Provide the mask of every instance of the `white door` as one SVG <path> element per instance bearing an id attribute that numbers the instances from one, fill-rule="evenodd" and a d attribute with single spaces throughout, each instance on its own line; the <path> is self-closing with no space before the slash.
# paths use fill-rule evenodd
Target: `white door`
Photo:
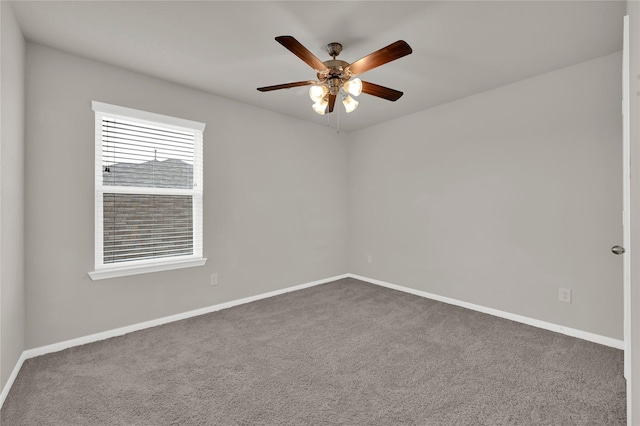
<path id="1" fill-rule="evenodd" d="M 614 250 L 614 253 L 622 254 L 623 258 L 624 311 L 624 340 L 625 344 L 624 363 L 624 374 L 630 384 L 631 338 L 630 328 L 631 322 L 631 282 L 630 277 L 631 273 L 630 256 L 631 249 L 630 244 L 631 237 L 630 228 L 630 195 L 630 98 L 630 80 L 629 17 L 625 15 L 624 20 L 623 53 L 623 74 L 622 78 L 623 86 L 623 101 L 622 105 L 623 121 L 623 238 L 623 249 Z"/>

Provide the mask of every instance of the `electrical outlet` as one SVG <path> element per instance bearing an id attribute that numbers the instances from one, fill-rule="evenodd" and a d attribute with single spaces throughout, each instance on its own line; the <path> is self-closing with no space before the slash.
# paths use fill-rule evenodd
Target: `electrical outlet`
<path id="1" fill-rule="evenodd" d="M 572 299 L 571 289 L 563 288 L 559 288 L 558 299 L 560 301 L 566 303 L 571 303 Z"/>
<path id="2" fill-rule="evenodd" d="M 217 285 L 218 283 L 218 274 L 216 273 L 212 273 L 210 279 L 210 285 L 213 286 Z"/>
<path id="3" fill-rule="evenodd" d="M 367 262 L 368 264 L 372 264 L 372 257 L 373 256 L 369 255 L 367 257 Z"/>

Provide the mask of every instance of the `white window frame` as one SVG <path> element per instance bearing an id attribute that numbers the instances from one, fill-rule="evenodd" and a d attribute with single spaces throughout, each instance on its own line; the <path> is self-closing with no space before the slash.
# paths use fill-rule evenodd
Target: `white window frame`
<path id="1" fill-rule="evenodd" d="M 202 222 L 203 214 L 203 167 L 202 160 L 204 123 L 94 101 L 91 108 L 95 111 L 95 270 L 88 273 L 95 280 L 204 265 L 208 259 L 203 257 L 203 226 Z M 103 195 L 103 193 L 193 195 L 193 254 L 155 259 L 134 260 L 113 264 L 103 264 Z M 115 186 L 103 186 L 102 177 L 102 122 L 104 117 L 109 117 L 181 131 L 195 132 L 193 173 L 194 189 L 146 188 Z"/>

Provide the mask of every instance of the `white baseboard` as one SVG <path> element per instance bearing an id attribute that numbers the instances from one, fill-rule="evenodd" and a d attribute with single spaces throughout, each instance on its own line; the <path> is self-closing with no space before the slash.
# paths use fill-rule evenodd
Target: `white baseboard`
<path id="1" fill-rule="evenodd" d="M 81 337 L 32 349 L 26 350 L 27 359 L 33 357 L 63 350 L 68 348 L 98 341 L 165 324 L 225 309 L 259 300 L 310 287 L 349 277 L 348 274 L 341 275 L 307 283 L 244 298 L 189 311 L 123 327 Z"/>
<path id="2" fill-rule="evenodd" d="M 221 310 L 294 291 L 334 281 L 348 277 L 348 273 L 274 291 L 214 305 L 207 307 L 186 312 L 114 329 L 85 336 L 27 350 L 23 352 L 10 377 L 0 394 L 0 408 L 1 408 L 8 393 L 15 380 L 20 369 L 25 360 L 31 358 L 98 341 L 127 334 L 133 332 L 193 317 Z"/>
<path id="3" fill-rule="evenodd" d="M 352 278 L 434 300 L 469 309 L 570 336 L 619 349 L 624 349 L 624 342 L 619 340 L 514 314 L 414 289 L 354 274 L 349 273 L 265 293 L 186 312 L 131 325 L 27 350 L 22 353 L 0 395 L 0 410 L 25 360 L 31 358 L 98 341 L 157 326 L 225 309 L 263 299 L 345 278 Z"/>
<path id="4" fill-rule="evenodd" d="M 7 381 L 0 394 L 0 410 L 3 405 L 6 398 L 24 362 L 27 358 L 26 353 L 23 351 L 17 362 L 12 372 Z"/>
<path id="5" fill-rule="evenodd" d="M 547 330 L 578 338 L 618 349 L 624 350 L 624 341 L 612 338 L 543 321 L 507 312 L 470 303 L 447 297 L 441 296 L 423 291 L 397 285 L 379 280 L 353 274 L 347 274 L 349 277 L 370 283 L 438 301 L 457 306 L 503 318 L 528 325 Z"/>

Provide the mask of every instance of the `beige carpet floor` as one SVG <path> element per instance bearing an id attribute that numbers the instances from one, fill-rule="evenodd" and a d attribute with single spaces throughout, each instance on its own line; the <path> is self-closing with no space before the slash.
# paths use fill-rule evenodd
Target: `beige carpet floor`
<path id="1" fill-rule="evenodd" d="M 476 425 L 625 425 L 625 386 L 622 351 L 351 279 L 346 279 L 27 360 L 19 374 L 1 412 L 2 426 L 39 425 Z"/>

